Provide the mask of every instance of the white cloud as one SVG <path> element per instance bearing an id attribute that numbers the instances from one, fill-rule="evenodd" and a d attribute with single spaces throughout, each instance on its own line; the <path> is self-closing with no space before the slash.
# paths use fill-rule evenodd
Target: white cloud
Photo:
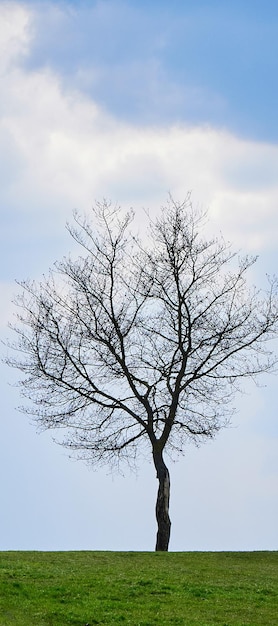
<path id="1" fill-rule="evenodd" d="M 22 5 L 3 3 L 0 8 L 3 25 L 0 33 L 3 68 L 1 90 L 2 95 L 0 126 L 0 157 L 4 164 L 1 179 L 3 213 L 9 210 L 34 215 L 39 230 L 41 224 L 51 232 L 54 214 L 57 225 L 65 221 L 73 208 L 88 209 L 95 198 L 107 197 L 124 205 L 145 206 L 156 209 L 164 201 L 169 190 L 178 199 L 183 199 L 188 190 L 192 190 L 194 200 L 210 210 L 214 226 L 243 248 L 256 252 L 277 242 L 278 158 L 278 146 L 241 139 L 224 130 L 220 131 L 210 127 L 190 127 L 185 125 L 139 126 L 121 121 L 105 112 L 91 99 L 64 85 L 62 76 L 56 74 L 49 68 L 29 70 L 17 63 L 20 55 L 27 54 L 32 45 L 32 14 Z"/>
<path id="2" fill-rule="evenodd" d="M 32 43 L 32 16 L 22 5 L 3 3 L 0 8 L 6 30 L 3 34 L 2 61 L 8 71 L 3 72 L 1 91 L 5 95 L 1 103 L 0 138 L 0 156 L 6 165 L 1 180 L 3 206 L 37 215 L 45 215 L 44 228 L 48 218 L 51 231 L 53 214 L 57 217 L 56 224 L 68 217 L 73 207 L 88 208 L 95 198 L 110 197 L 113 201 L 128 205 L 158 207 L 164 201 L 168 191 L 179 199 L 183 199 L 189 189 L 193 190 L 194 200 L 209 208 L 214 222 L 232 240 L 254 252 L 277 241 L 278 160 L 278 146 L 242 140 L 228 132 L 208 127 L 188 127 L 184 125 L 154 126 L 138 126 L 120 121 L 108 115 L 94 102 L 74 89 L 65 88 L 62 79 L 49 68 L 41 70 L 28 70 L 16 63 L 19 55 L 27 52 Z"/>
<path id="3" fill-rule="evenodd" d="M 9 67 L 9 65 L 16 61 L 21 57 L 26 55 L 29 47 L 31 32 L 31 14 L 27 8 L 15 2 L 2 2 L 0 5 L 0 72 Z"/>

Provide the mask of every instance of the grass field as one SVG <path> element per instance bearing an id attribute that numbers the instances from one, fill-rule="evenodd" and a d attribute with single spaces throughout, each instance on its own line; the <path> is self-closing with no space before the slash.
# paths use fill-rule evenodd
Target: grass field
<path id="1" fill-rule="evenodd" d="M 92 626 L 96 624 L 144 626 L 164 625 L 205 626 L 278 626 L 278 552 L 230 553 L 212 553 L 68 552 L 60 553 L 24 552 L 0 552 L 0 626 Z"/>

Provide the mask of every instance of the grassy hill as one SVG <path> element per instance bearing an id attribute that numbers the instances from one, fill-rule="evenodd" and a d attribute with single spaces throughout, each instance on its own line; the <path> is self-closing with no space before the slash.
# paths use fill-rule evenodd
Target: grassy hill
<path id="1" fill-rule="evenodd" d="M 106 625 L 159 626 L 173 625 L 196 626 L 278 626 L 278 552 L 228 553 L 199 553 L 79 552 L 50 553 L 36 552 L 0 552 L 0 626 L 92 626 L 96 624 Z"/>

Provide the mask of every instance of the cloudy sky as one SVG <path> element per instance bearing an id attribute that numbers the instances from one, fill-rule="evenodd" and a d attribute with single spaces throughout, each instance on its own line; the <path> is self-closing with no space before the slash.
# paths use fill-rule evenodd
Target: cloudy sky
<path id="1" fill-rule="evenodd" d="M 126 208 L 134 206 L 138 220 L 144 219 L 143 206 L 155 214 L 170 192 L 179 201 L 191 190 L 194 203 L 209 210 L 213 231 L 220 232 L 238 248 L 260 256 L 251 280 L 263 285 L 266 273 L 276 273 L 278 256 L 278 91 L 277 74 L 278 44 L 278 4 L 274 1 L 169 0 L 81 0 L 12 2 L 0 0 L 0 161 L 1 201 L 0 330 L 2 339 L 8 336 L 7 325 L 13 314 L 12 297 L 17 291 L 15 279 L 40 278 L 54 261 L 70 251 L 72 245 L 64 226 L 76 208 L 86 212 L 96 199 L 106 197 Z M 1 490 L 0 549 L 80 549 L 153 550 L 155 535 L 154 501 L 157 487 L 153 467 L 147 463 L 138 468 L 138 475 L 111 476 L 109 468 L 94 472 L 67 457 L 66 451 L 54 444 L 49 433 L 38 435 L 28 418 L 15 410 L 21 400 L 14 386 L 18 374 L 1 364 Z M 246 393 L 238 399 L 232 428 L 221 433 L 215 441 L 198 449 L 190 448 L 184 458 L 171 464 L 172 486 L 172 550 L 246 550 L 277 549 L 278 483 L 277 377 L 262 378 L 262 387 L 246 386 Z"/>

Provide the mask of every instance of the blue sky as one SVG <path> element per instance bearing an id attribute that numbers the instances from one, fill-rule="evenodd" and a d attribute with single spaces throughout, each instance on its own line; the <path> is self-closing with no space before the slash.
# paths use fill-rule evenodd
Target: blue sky
<path id="1" fill-rule="evenodd" d="M 103 1 L 17 2 L 0 0 L 0 69 L 1 91 L 0 116 L 1 248 L 0 283 L 1 294 L 0 333 L 4 339 L 14 310 L 10 300 L 17 289 L 15 279 L 38 278 L 72 246 L 64 227 L 76 207 L 85 212 L 95 200 L 107 197 L 127 208 L 133 205 L 138 223 L 144 219 L 143 206 L 155 214 L 170 192 L 179 200 L 191 189 L 195 203 L 209 209 L 211 231 L 220 232 L 237 247 L 260 257 L 251 279 L 263 285 L 265 273 L 277 272 L 278 208 L 278 136 L 277 109 L 278 7 L 276 2 L 187 2 Z M 92 472 L 80 463 L 69 460 L 65 451 L 53 443 L 48 432 L 39 436 L 27 417 L 14 410 L 20 402 L 17 390 L 8 384 L 16 380 L 17 374 L 1 365 L 1 435 L 2 514 L 0 520 L 0 549 L 153 549 L 155 529 L 154 508 L 156 481 L 151 464 L 139 467 L 137 475 L 111 476 L 108 469 Z M 172 550 L 211 549 L 277 549 L 278 479 L 277 450 L 278 439 L 276 377 L 265 379 L 260 389 L 248 385 L 245 395 L 238 399 L 233 428 L 221 433 L 216 440 L 199 449 L 189 448 L 186 457 L 171 466 L 173 495 L 171 500 Z"/>
<path id="2" fill-rule="evenodd" d="M 277 4 L 269 2 L 265 9 L 260 2 L 196 2 L 158 2 L 86 2 L 56 3 L 56 10 L 49 11 L 49 5 L 45 2 L 37 21 L 38 28 L 34 38 L 30 67 L 39 67 L 47 63 L 61 71 L 64 80 L 77 83 L 80 88 L 95 98 L 109 111 L 137 123 L 147 122 L 160 123 L 176 120 L 195 123 L 202 122 L 227 127 L 238 133 L 273 141 L 277 138 L 277 123 L 275 115 L 277 104 L 276 66 L 277 50 Z"/>

